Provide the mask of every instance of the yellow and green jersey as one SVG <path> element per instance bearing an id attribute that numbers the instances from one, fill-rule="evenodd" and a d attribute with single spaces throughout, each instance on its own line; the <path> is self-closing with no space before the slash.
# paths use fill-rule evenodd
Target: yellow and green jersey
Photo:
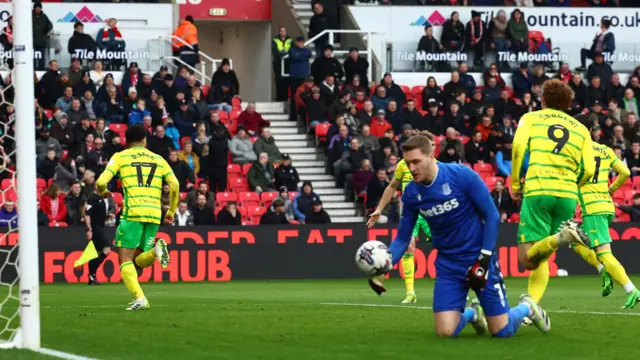
<path id="1" fill-rule="evenodd" d="M 413 179 L 412 175 L 404 159 L 401 159 L 397 164 L 394 176 L 397 181 L 401 182 L 401 189 L 403 192 L 406 187 Z"/>
<path id="2" fill-rule="evenodd" d="M 98 190 L 102 195 L 107 191 L 106 186 L 113 177 L 118 175 L 121 181 L 124 194 L 124 204 L 121 219 L 132 221 L 157 224 L 161 224 L 161 194 L 164 179 L 170 186 L 172 198 L 168 214 L 174 214 L 176 209 L 179 196 L 179 183 L 168 163 L 160 156 L 142 147 L 133 147 L 113 155 L 106 168 L 97 181 Z"/>
<path id="3" fill-rule="evenodd" d="M 530 196 L 547 195 L 556 197 L 578 199 L 578 188 L 594 176 L 595 169 L 593 143 L 588 129 L 577 120 L 563 112 L 552 109 L 545 109 L 525 114 L 521 119 L 513 141 L 511 186 L 514 191 L 522 191 L 521 176 L 525 176 L 523 196 Z M 528 152 L 529 161 L 526 175 L 522 173 L 524 157 Z"/>
<path id="4" fill-rule="evenodd" d="M 594 143 L 593 148 L 595 155 L 593 159 L 595 166 L 595 174 L 588 182 L 579 189 L 579 202 L 583 216 L 588 215 L 592 215 L 615 214 L 615 208 L 608 189 L 615 191 L 626 182 L 630 175 L 630 171 L 626 165 L 621 161 L 617 157 L 612 149 L 604 145 Z M 608 177 L 611 167 L 619 174 L 616 180 L 609 188 L 608 181 Z"/>

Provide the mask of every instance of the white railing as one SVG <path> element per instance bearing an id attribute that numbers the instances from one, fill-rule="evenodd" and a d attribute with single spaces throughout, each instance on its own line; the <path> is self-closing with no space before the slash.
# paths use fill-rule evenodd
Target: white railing
<path id="1" fill-rule="evenodd" d="M 214 72 L 217 70 L 218 64 L 222 62 L 222 59 L 215 59 L 199 50 L 198 54 L 202 60 L 200 63 L 201 70 L 196 69 L 183 61 L 178 57 L 174 56 L 161 56 L 161 61 L 175 68 L 178 67 L 174 62 L 175 61 L 181 64 L 200 76 L 200 80 L 202 84 L 205 84 L 207 80 L 211 81 Z M 193 50 L 193 46 L 189 44 L 181 38 L 176 36 L 162 36 L 158 39 L 160 40 L 160 48 L 161 54 L 170 53 L 165 51 L 165 45 L 169 44 L 172 53 L 173 42 L 176 41 Z M 232 59 L 229 60 L 231 70 L 233 67 Z M 207 72 L 207 67 L 210 66 L 210 73 Z"/>
<path id="2" fill-rule="evenodd" d="M 318 34 L 304 43 L 305 48 L 316 40 L 325 35 L 328 34 L 329 39 L 328 44 L 333 46 L 335 44 L 334 37 L 335 34 L 363 34 L 363 38 L 366 42 L 366 57 L 369 63 L 368 74 L 368 78 L 371 82 L 372 78 L 373 65 L 372 56 L 372 50 L 370 42 L 372 34 L 376 34 L 376 32 L 369 31 L 355 30 L 333 30 L 327 29 Z M 283 56 L 281 62 L 281 75 L 288 78 L 289 74 L 285 73 L 284 66 L 285 59 L 289 57 L 288 53 L 287 55 Z M 334 55 L 339 54 L 347 54 L 350 52 L 347 50 L 334 50 Z"/>

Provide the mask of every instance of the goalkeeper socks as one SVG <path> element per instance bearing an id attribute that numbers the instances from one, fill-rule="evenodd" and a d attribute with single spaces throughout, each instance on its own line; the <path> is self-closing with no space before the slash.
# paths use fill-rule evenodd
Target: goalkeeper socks
<path id="1" fill-rule="evenodd" d="M 503 329 L 493 334 L 494 337 L 507 338 L 512 336 L 516 333 L 522 322 L 525 317 L 529 316 L 531 310 L 530 307 L 525 304 L 520 304 L 515 307 L 510 309 L 508 313 L 508 322 Z"/>
<path id="2" fill-rule="evenodd" d="M 414 293 L 414 275 L 415 271 L 414 254 L 404 254 L 402 257 L 401 264 L 403 271 L 404 275 L 404 279 L 407 293 Z"/>
<path id="3" fill-rule="evenodd" d="M 139 267 L 144 268 L 148 267 L 152 265 L 153 265 L 157 258 L 154 249 L 152 249 L 138 255 L 135 259 L 135 262 Z"/>
<path id="4" fill-rule="evenodd" d="M 535 243 L 527 252 L 527 257 L 532 261 L 537 263 L 541 263 L 549 258 L 558 248 L 558 238 L 556 233 Z"/>
<path id="5" fill-rule="evenodd" d="M 126 287 L 130 293 L 134 295 L 135 299 L 138 299 L 145 296 L 139 284 L 138 280 L 138 276 L 133 262 L 129 261 L 121 264 L 120 268 L 121 276 Z"/>
<path id="6" fill-rule="evenodd" d="M 89 263 L 89 273 L 90 275 L 95 277 L 97 271 L 101 264 L 103 263 L 107 256 L 103 252 L 99 252 L 98 258 L 92 259 Z"/>
<path id="7" fill-rule="evenodd" d="M 528 289 L 527 293 L 533 298 L 536 303 L 538 303 L 542 297 L 546 289 L 549 279 L 549 269 L 548 262 L 545 260 L 539 264 L 539 267 L 535 270 L 531 271 L 528 280 Z"/>
<path id="8" fill-rule="evenodd" d="M 601 263 L 598 260 L 596 255 L 594 251 L 583 245 L 579 244 L 572 245 L 573 250 L 577 253 L 588 263 L 594 267 L 600 272 L 603 267 Z"/>
<path id="9" fill-rule="evenodd" d="M 631 293 L 632 291 L 636 289 L 634 285 L 629 278 L 623 266 L 619 262 L 612 254 L 610 250 L 596 252 L 597 258 L 603 263 L 606 270 L 616 282 L 622 286 L 627 294 Z"/>
<path id="10" fill-rule="evenodd" d="M 455 337 L 463 330 L 467 323 L 471 322 L 476 315 L 475 311 L 474 310 L 470 308 L 466 308 L 464 312 L 460 314 L 460 319 L 458 324 L 452 336 L 453 337 Z"/>

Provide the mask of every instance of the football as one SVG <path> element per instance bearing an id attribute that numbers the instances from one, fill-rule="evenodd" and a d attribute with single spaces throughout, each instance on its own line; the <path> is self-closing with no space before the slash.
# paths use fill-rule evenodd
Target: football
<path id="1" fill-rule="evenodd" d="M 379 241 L 368 241 L 359 247 L 355 256 L 356 263 L 359 269 L 368 276 L 375 276 L 385 274 L 392 269 L 392 257 L 391 253 L 386 245 Z"/>

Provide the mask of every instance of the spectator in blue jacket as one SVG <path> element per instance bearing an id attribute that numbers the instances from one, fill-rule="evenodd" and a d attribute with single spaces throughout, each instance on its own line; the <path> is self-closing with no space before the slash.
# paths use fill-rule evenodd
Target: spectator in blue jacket
<path id="1" fill-rule="evenodd" d="M 298 36 L 289 50 L 289 70 L 291 91 L 293 95 L 297 89 L 304 83 L 304 79 L 310 75 L 310 66 L 309 61 L 312 54 L 310 49 L 304 47 L 304 39 L 302 36 Z M 290 105 L 290 120 L 297 120 L 297 110 L 295 102 L 291 98 Z"/>
<path id="2" fill-rule="evenodd" d="M 293 201 L 293 210 L 296 220 L 303 224 L 306 218 L 305 214 L 309 213 L 312 209 L 312 205 L 314 201 L 321 199 L 313 190 L 312 185 L 310 181 L 304 181 L 302 187 L 300 191 L 295 197 Z"/>
<path id="3" fill-rule="evenodd" d="M 513 87 L 514 93 L 516 98 L 522 98 L 526 92 L 529 92 L 534 82 L 534 78 L 531 73 L 526 62 L 520 63 L 520 65 L 518 70 L 513 73 L 512 78 Z"/>
<path id="4" fill-rule="evenodd" d="M 381 85 L 376 88 L 375 94 L 371 97 L 371 101 L 374 106 L 374 111 L 385 110 L 387 109 L 390 100 L 387 94 L 387 88 Z"/>
<path id="5" fill-rule="evenodd" d="M 493 102 L 497 101 L 500 97 L 500 88 L 497 87 L 497 81 L 495 78 L 491 77 L 492 78 L 489 78 L 487 83 L 482 92 L 483 94 L 483 99 L 488 102 Z"/>
<path id="6" fill-rule="evenodd" d="M 512 163 L 512 144 L 513 138 L 509 135 L 504 135 L 503 138 L 504 142 L 504 146 L 502 150 L 496 152 L 495 158 L 497 169 L 497 174 L 503 177 L 507 177 L 511 175 Z"/>
<path id="7" fill-rule="evenodd" d="M 465 89 L 467 98 L 471 96 L 476 87 L 476 82 L 472 75 L 468 75 L 468 67 L 466 63 L 462 62 L 458 67 L 459 79 L 459 84 Z"/>
<path id="8" fill-rule="evenodd" d="M 129 126 L 138 125 L 142 125 L 145 116 L 151 116 L 151 114 L 146 108 L 146 104 L 145 100 L 140 98 L 133 107 L 128 116 L 128 122 Z"/>
<path id="9" fill-rule="evenodd" d="M 17 228 L 17 220 L 18 222 L 17 213 L 14 203 L 11 201 L 5 201 L 4 205 L 0 211 L 0 227 L 4 227 Z"/>
<path id="10" fill-rule="evenodd" d="M 174 124 L 178 130 L 181 136 L 191 136 L 196 129 L 197 117 L 195 113 L 191 110 L 189 104 L 186 100 L 182 99 L 179 105 L 179 110 L 175 112 L 173 118 Z"/>
<path id="11" fill-rule="evenodd" d="M 180 144 L 180 133 L 173 120 L 171 117 L 168 117 L 165 126 L 165 136 L 169 138 L 173 141 L 174 147 L 177 151 L 181 149 Z"/>

